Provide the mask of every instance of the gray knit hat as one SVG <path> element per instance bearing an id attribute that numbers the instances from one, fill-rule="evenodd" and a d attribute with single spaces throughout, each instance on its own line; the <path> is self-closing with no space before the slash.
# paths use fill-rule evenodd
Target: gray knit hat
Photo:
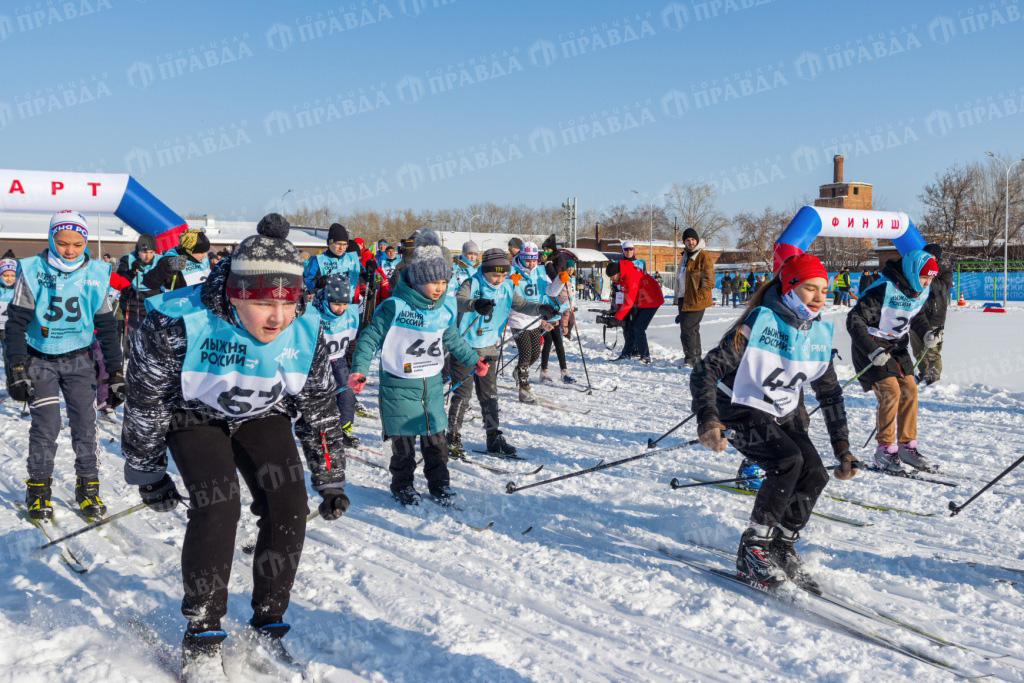
<path id="1" fill-rule="evenodd" d="M 419 285 L 438 280 L 450 280 L 452 276 L 452 268 L 450 260 L 446 257 L 442 249 L 439 237 L 432 229 L 420 229 L 417 233 L 415 238 L 413 259 L 405 271 L 407 280 L 411 285 Z"/>
<path id="2" fill-rule="evenodd" d="M 467 254 L 474 253 L 479 254 L 479 247 L 477 243 L 471 240 L 466 242 L 462 246 L 462 256 L 465 257 L 469 255 Z"/>
<path id="3" fill-rule="evenodd" d="M 299 301 L 303 287 L 303 263 L 297 250 L 286 238 L 290 228 L 288 221 L 278 213 L 271 213 L 262 218 L 257 227 L 257 234 L 244 239 L 233 252 L 226 284 L 226 293 L 229 298 L 250 299 L 276 299 L 288 301 Z"/>
<path id="4" fill-rule="evenodd" d="M 483 273 L 494 272 L 509 273 L 511 264 L 505 251 L 499 248 L 493 248 L 485 251 L 482 256 L 480 268 Z"/>

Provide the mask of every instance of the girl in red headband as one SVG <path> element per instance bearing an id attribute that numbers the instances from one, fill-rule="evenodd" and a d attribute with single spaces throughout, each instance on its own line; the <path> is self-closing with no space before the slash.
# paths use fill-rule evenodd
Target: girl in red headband
<path id="1" fill-rule="evenodd" d="M 720 453 L 730 442 L 744 457 L 766 471 L 756 497 L 748 528 L 742 534 L 737 556 L 737 569 L 742 577 L 769 588 L 789 579 L 812 589 L 816 583 L 804 573 L 794 546 L 829 478 L 817 450 L 807 432 L 809 421 L 803 402 L 803 385 L 809 382 L 821 407 L 834 453 L 841 464 L 834 472 L 842 480 L 855 475 L 855 459 L 849 451 L 847 424 L 842 393 L 832 362 L 833 324 L 819 319 L 828 291 L 828 276 L 818 258 L 805 253 L 787 260 L 775 277 L 755 291 L 741 317 L 691 373 L 692 407 L 699 421 L 698 433 L 702 444 Z"/>

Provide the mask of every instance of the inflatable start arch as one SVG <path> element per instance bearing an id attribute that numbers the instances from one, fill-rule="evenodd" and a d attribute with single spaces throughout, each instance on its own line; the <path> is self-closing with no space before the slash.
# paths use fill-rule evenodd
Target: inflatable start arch
<path id="1" fill-rule="evenodd" d="M 0 169 L 0 212 L 7 211 L 34 212 L 49 214 L 65 209 L 73 209 L 84 214 L 107 213 L 115 215 L 138 233 L 154 236 L 159 253 L 177 245 L 178 236 L 188 228 L 185 221 L 128 174 L 53 172 Z"/>
<path id="2" fill-rule="evenodd" d="M 831 237 L 891 240 L 901 254 L 925 247 L 925 241 L 905 213 L 803 206 L 776 241 L 773 252 L 773 271 L 777 272 L 785 260 L 791 256 L 804 253 L 816 236 Z"/>

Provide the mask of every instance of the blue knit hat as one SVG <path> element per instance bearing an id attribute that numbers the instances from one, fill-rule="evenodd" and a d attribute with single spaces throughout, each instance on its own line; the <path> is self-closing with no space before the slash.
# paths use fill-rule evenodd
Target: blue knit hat
<path id="1" fill-rule="evenodd" d="M 333 274 L 328 277 L 322 290 L 325 301 L 329 303 L 351 303 L 352 300 L 350 284 L 348 278 L 339 274 Z"/>

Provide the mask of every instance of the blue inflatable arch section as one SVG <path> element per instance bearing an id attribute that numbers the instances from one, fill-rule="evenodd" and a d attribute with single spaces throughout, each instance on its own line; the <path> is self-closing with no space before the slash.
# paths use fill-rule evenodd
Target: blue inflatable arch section
<path id="1" fill-rule="evenodd" d="M 784 261 L 791 256 L 804 253 L 817 236 L 865 239 L 890 239 L 901 254 L 925 247 L 925 241 L 906 214 L 901 212 L 892 212 L 803 206 L 776 241 L 773 252 L 773 271 L 778 271 Z"/>

